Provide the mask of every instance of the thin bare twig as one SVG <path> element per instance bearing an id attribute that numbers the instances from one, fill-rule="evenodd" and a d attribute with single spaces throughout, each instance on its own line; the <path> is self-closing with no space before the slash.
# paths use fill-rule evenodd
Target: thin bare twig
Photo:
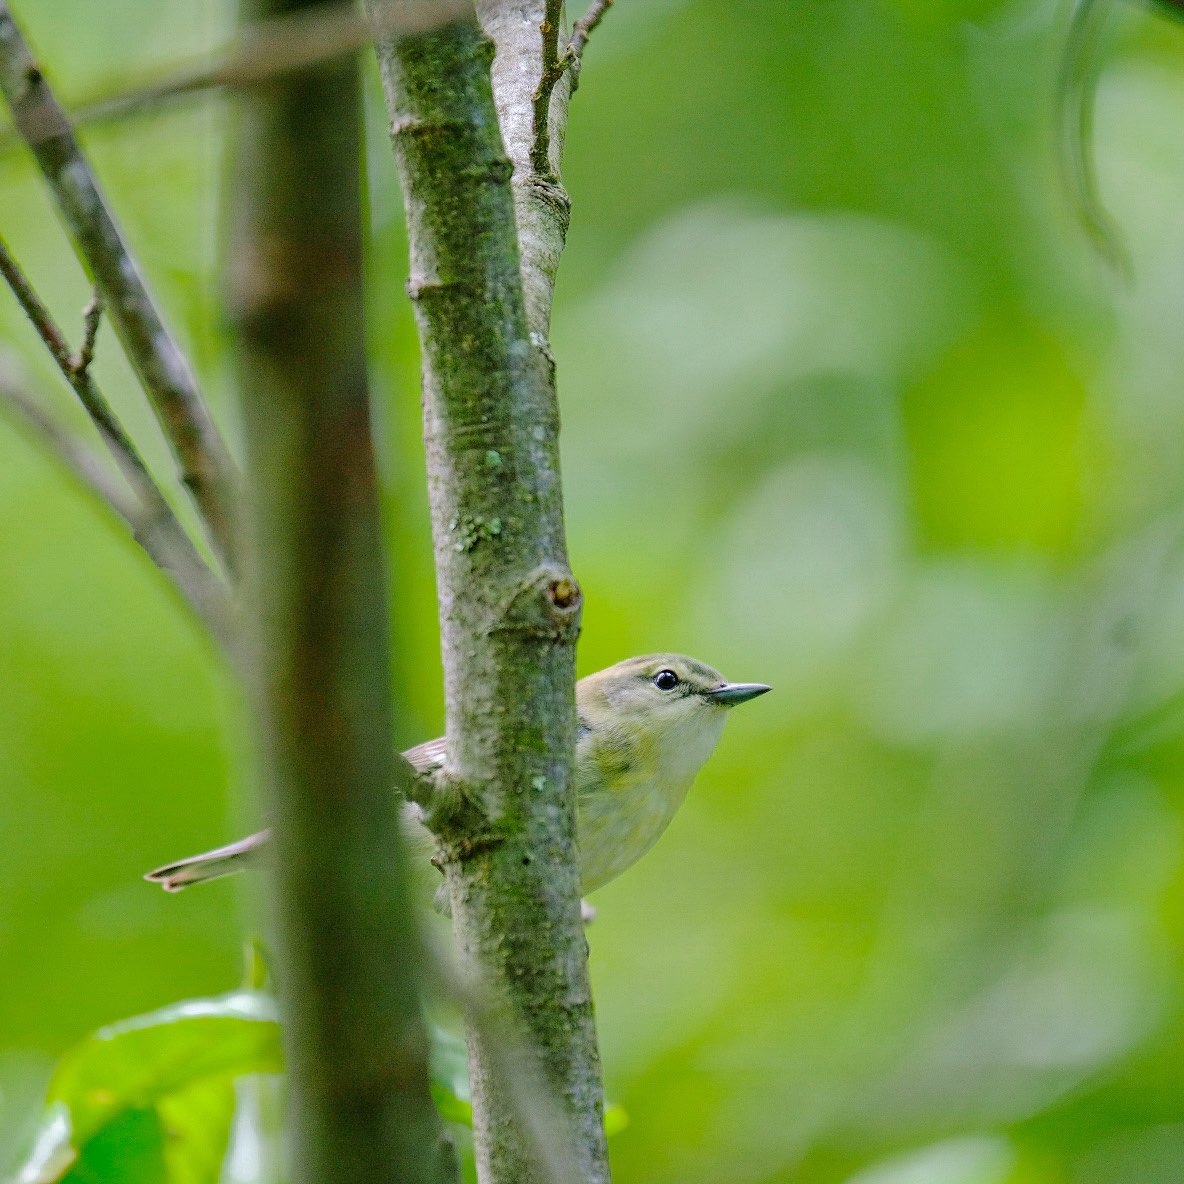
<path id="1" fill-rule="evenodd" d="M 14 121 L 41 168 L 74 245 L 103 296 L 110 317 L 179 464 L 183 480 L 198 507 L 213 544 L 228 570 L 235 570 L 234 514 L 239 484 L 236 467 L 200 393 L 188 361 L 170 333 L 125 242 L 65 114 L 47 84 L 4 0 L 0 0 L 0 86 L 12 110 Z"/>
<path id="2" fill-rule="evenodd" d="M 569 67 L 574 67 L 578 78 L 578 68 L 582 61 L 582 55 L 590 37 L 614 3 L 614 0 L 593 0 L 584 16 L 574 23 L 571 37 L 565 54 Z M 573 82 L 573 92 L 577 83 Z"/>
<path id="3" fill-rule="evenodd" d="M 550 174 L 550 104 L 555 85 L 569 69 L 572 73 L 571 93 L 577 88 L 582 55 L 591 35 L 603 19 L 615 0 L 593 0 L 583 17 L 574 22 L 570 39 L 563 53 L 558 53 L 558 35 L 563 6 L 562 0 L 547 0 L 545 17 L 540 27 L 542 38 L 542 72 L 539 83 L 532 96 L 533 108 L 533 140 L 531 160 L 533 170 L 540 175 Z"/>
<path id="4" fill-rule="evenodd" d="M 71 359 L 72 369 L 77 376 L 84 377 L 93 359 L 98 330 L 103 310 L 103 303 L 100 295 L 96 289 L 83 312 L 84 333 L 82 342 L 76 355 Z"/>
<path id="5" fill-rule="evenodd" d="M 11 254 L 4 240 L 0 237 L 0 271 L 38 335 L 63 373 L 68 372 L 72 367 L 72 357 L 68 344 L 15 259 Z"/>
<path id="6" fill-rule="evenodd" d="M 365 48 L 374 35 L 373 26 L 351 2 L 294 13 L 285 13 L 256 22 L 242 31 L 236 44 L 195 61 L 176 64 L 162 76 L 111 94 L 100 94 L 71 105 L 68 113 L 75 129 L 96 125 L 156 110 L 167 102 L 222 89 L 243 90 L 279 79 Z M 471 4 L 456 0 L 442 0 L 429 11 L 401 11 L 388 18 L 393 30 L 414 31 L 471 11 Z M 8 128 L 0 130 L 0 152 L 21 140 Z"/>
<path id="7" fill-rule="evenodd" d="M 368 43 L 371 33 L 367 20 L 351 3 L 323 6 L 303 12 L 285 14 L 262 20 L 242 31 L 237 44 L 207 60 L 180 66 L 158 81 L 148 82 L 117 94 L 98 97 L 78 105 L 72 116 L 76 127 L 108 121 L 145 111 L 169 100 L 220 88 L 243 89 L 290 75 L 356 51 Z"/>
<path id="8" fill-rule="evenodd" d="M 163 528 L 161 520 L 112 475 L 92 452 L 43 409 L 6 373 L 0 370 L 0 405 L 40 447 L 78 482 L 126 524 L 136 542 L 170 580 L 182 598 L 215 639 L 233 656 L 235 636 L 232 608 L 224 590 L 212 581 L 204 581 L 200 570 L 193 568 L 188 537 Z"/>
<path id="9" fill-rule="evenodd" d="M 44 411 L 8 374 L 0 370 L 0 403 L 26 432 L 81 485 L 102 502 L 136 534 L 141 526 L 141 510 L 132 494 L 118 482 L 92 451 L 71 435 L 67 429 Z"/>
<path id="10" fill-rule="evenodd" d="M 231 646 L 230 627 L 231 610 L 229 591 L 202 558 L 156 482 L 135 445 L 89 373 L 101 308 L 98 298 L 92 299 L 84 315 L 84 339 L 76 357 L 72 354 L 59 327 L 1 238 L 0 271 L 44 344 L 78 398 L 131 489 L 136 509 L 133 533 L 151 559 L 168 574 L 199 617 L 225 646 Z M 72 441 L 73 452 L 83 455 L 82 445 Z M 99 494 L 111 503 L 110 488 Z M 122 518 L 129 519 L 119 506 L 113 506 Z M 28 411 L 22 411 L 23 420 L 32 423 Z M 43 424 L 39 430 L 41 437 L 49 439 Z M 90 488 L 96 489 L 95 479 L 86 480 Z M 61 456 L 63 449 L 59 443 L 53 450 Z M 100 465 L 98 471 L 109 481 L 109 477 Z M 77 462 L 67 466 L 78 472 Z"/>

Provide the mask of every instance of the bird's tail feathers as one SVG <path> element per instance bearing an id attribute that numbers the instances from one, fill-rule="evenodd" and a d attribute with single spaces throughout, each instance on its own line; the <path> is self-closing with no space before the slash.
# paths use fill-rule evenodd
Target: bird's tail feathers
<path id="1" fill-rule="evenodd" d="M 228 875 L 242 870 L 256 861 L 259 852 L 271 836 L 267 830 L 223 847 L 190 857 L 147 873 L 144 879 L 160 884 L 166 891 L 177 892 L 188 886 Z"/>

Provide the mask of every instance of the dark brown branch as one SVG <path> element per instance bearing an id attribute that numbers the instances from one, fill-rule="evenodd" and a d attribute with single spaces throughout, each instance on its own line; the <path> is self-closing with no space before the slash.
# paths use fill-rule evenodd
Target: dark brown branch
<path id="1" fill-rule="evenodd" d="M 429 1093 L 426 1036 L 421 1014 L 419 937 L 406 872 L 398 799 L 413 794 L 411 766 L 394 757 L 385 555 L 380 524 L 363 332 L 361 156 L 361 102 L 356 60 L 340 59 L 263 87 L 243 104 L 236 154 L 229 281 L 250 479 L 248 603 L 258 659 L 255 686 L 263 769 L 273 821 L 277 978 L 283 993 L 290 1085 L 291 1178 L 295 1184 L 454 1184 L 456 1167 Z M 246 19 L 292 10 L 301 0 L 250 0 Z"/>
<path id="2" fill-rule="evenodd" d="M 236 469 L 197 386 L 188 362 L 169 332 L 99 188 L 95 175 L 78 145 L 69 122 L 36 63 L 5 2 L 0 0 L 0 88 L 8 101 L 17 128 L 37 159 L 74 245 L 101 294 L 127 356 L 136 371 L 180 467 L 182 478 L 200 511 L 212 541 L 224 563 L 233 571 L 235 550 L 234 510 L 238 485 Z"/>

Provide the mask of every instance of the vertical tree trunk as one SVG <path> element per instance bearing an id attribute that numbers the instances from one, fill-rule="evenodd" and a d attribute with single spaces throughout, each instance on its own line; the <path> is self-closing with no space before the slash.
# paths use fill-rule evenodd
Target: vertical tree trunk
<path id="1" fill-rule="evenodd" d="M 588 1184 L 608 1181 L 600 1074 L 580 912 L 571 769 L 575 743 L 574 662 L 581 598 L 567 563 L 557 445 L 558 415 L 550 368 L 530 340 L 523 294 L 509 161 L 502 146 L 490 83 L 491 44 L 473 19 L 461 19 L 428 33 L 399 37 L 386 34 L 389 4 L 372 0 L 396 157 L 403 183 L 411 253 L 410 283 L 423 351 L 424 411 L 446 682 L 448 768 L 431 824 L 440 837 L 458 943 L 525 1029 L 568 1120 L 575 1178 Z M 486 1184 L 523 1184 L 539 1178 L 529 1148 L 478 1032 L 469 1035 L 479 1174 Z"/>
<path id="2" fill-rule="evenodd" d="M 284 1000 L 290 1073 L 293 1180 L 300 1184 L 450 1181 L 456 1172 L 428 1091 L 426 1042 L 417 987 L 419 946 L 405 876 L 397 794 L 410 769 L 393 754 L 384 549 L 380 529 L 363 344 L 360 109 L 356 64 L 352 57 L 264 85 L 244 101 L 239 131 L 228 266 L 250 479 L 248 608 L 255 628 L 261 748 L 275 830 L 274 875 L 278 983 Z M 243 14 L 251 20 L 306 6 L 291 0 L 249 0 Z"/>

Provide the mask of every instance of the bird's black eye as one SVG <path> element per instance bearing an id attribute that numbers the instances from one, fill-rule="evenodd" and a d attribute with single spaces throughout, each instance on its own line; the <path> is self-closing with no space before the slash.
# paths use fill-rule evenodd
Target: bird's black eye
<path id="1" fill-rule="evenodd" d="M 667 669 L 663 669 L 653 676 L 652 680 L 654 684 L 659 690 L 666 691 L 672 690 L 679 685 L 679 677 L 671 670 Z"/>

